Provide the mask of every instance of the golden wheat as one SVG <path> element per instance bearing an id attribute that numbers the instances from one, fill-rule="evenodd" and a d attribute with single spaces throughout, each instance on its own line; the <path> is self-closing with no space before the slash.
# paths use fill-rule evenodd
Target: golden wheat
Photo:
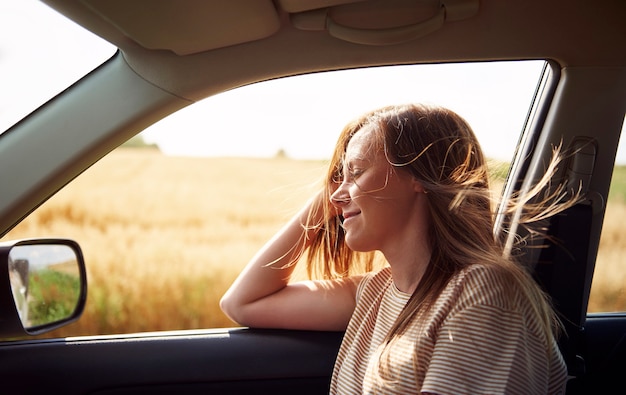
<path id="1" fill-rule="evenodd" d="M 626 204 L 619 199 L 609 201 L 604 219 L 602 234 L 593 278 L 588 311 L 596 312 L 626 311 L 626 267 L 622 259 L 626 254 L 626 237 L 623 230 L 623 225 L 626 218 Z"/>
<path id="2" fill-rule="evenodd" d="M 120 148 L 106 157 L 44 204 L 8 234 L 3 239 L 27 237 L 67 237 L 78 241 L 82 246 L 88 270 L 89 294 L 85 311 L 79 322 L 53 332 L 52 336 L 67 336 L 234 326 L 219 309 L 218 300 L 242 268 L 264 242 L 312 195 L 325 171 L 326 162 L 318 161 L 298 161 L 286 159 L 212 158 L 166 157 L 155 151 Z M 626 303 L 623 292 L 626 270 L 618 260 L 626 245 L 621 237 L 619 216 L 626 217 L 626 206 L 620 205 L 607 218 L 606 239 L 613 239 L 603 249 L 602 261 L 612 262 L 596 274 L 591 305 L 595 311 L 606 309 L 625 309 Z"/>

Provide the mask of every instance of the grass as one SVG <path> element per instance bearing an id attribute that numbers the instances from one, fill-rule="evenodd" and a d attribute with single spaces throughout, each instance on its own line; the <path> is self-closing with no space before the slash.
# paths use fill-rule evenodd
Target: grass
<path id="1" fill-rule="evenodd" d="M 609 202 L 613 201 L 626 202 L 626 166 L 616 166 L 613 171 L 611 187 L 609 193 Z"/>
<path id="2" fill-rule="evenodd" d="M 74 312 L 80 292 L 80 282 L 78 277 L 58 270 L 45 269 L 32 272 L 29 281 L 29 323 L 33 326 L 41 325 L 63 319 L 70 316 Z"/>
<path id="3" fill-rule="evenodd" d="M 45 336 L 71 336 L 234 326 L 219 309 L 218 300 L 250 258 L 311 195 L 325 171 L 324 161 L 296 161 L 285 158 L 267 159 L 233 158 L 188 158 L 163 156 L 155 150 L 121 148 L 107 156 L 43 205 L 7 235 L 3 239 L 27 237 L 65 237 L 74 239 L 82 245 L 88 271 L 89 293 L 85 311 L 80 321 Z M 626 310 L 626 298 L 623 285 L 626 281 L 626 266 L 619 261 L 626 251 L 621 224 L 626 216 L 626 205 L 611 206 L 605 223 L 600 258 L 605 266 L 596 272 L 590 305 L 592 310 Z"/>

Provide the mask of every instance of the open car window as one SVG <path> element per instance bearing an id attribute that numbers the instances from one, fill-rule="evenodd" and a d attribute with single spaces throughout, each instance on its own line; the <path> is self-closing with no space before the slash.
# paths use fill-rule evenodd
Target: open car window
<path id="1" fill-rule="evenodd" d="M 24 237 L 61 236 L 78 240 L 84 250 L 89 282 L 89 297 L 81 320 L 45 336 L 94 335 L 234 326 L 219 309 L 218 300 L 253 254 L 317 189 L 338 135 L 345 124 L 363 112 L 385 105 L 418 102 L 445 105 L 469 120 L 494 167 L 494 193 L 498 193 L 524 126 L 545 62 L 527 61 L 381 67 L 306 75 L 258 83 L 211 97 L 167 117 L 111 153 L 46 202 L 3 238 L 8 240 Z"/>
<path id="2" fill-rule="evenodd" d="M 143 132 L 145 140 L 156 143 L 164 153 L 172 155 L 217 156 L 254 156 L 270 157 L 283 150 L 287 156 L 299 159 L 325 159 L 329 157 L 339 131 L 346 123 L 366 111 L 386 105 L 416 102 L 443 105 L 455 110 L 464 117 L 482 138 L 481 142 L 486 153 L 494 159 L 509 161 L 514 151 L 543 67 L 544 61 L 504 62 L 375 67 L 346 71 L 319 73 L 264 82 L 226 92 L 179 111 Z"/>
<path id="3" fill-rule="evenodd" d="M 626 155 L 626 141 L 621 138 L 619 143 L 616 162 L 613 173 L 602 230 L 589 301 L 588 311 L 591 313 L 626 312 L 626 265 L 623 258 L 626 253 L 626 234 L 623 227 L 626 222 L 626 163 L 624 159 Z M 622 137 L 626 126 L 626 117 L 622 130 Z"/>

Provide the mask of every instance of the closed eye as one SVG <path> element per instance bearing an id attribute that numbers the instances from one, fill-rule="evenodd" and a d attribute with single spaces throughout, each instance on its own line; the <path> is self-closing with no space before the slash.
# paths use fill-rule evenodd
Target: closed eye
<path id="1" fill-rule="evenodd" d="M 358 177 L 364 173 L 365 169 L 360 167 L 356 167 L 349 165 L 348 165 L 346 170 L 345 172 L 348 176 L 350 181 L 356 180 Z"/>

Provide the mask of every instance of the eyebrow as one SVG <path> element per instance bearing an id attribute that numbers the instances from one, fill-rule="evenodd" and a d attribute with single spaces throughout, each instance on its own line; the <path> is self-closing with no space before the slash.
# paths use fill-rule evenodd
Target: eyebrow
<path id="1" fill-rule="evenodd" d="M 347 161 L 345 157 L 344 159 L 344 163 L 347 162 L 371 162 L 371 160 L 369 160 L 362 156 L 354 156 L 356 157 L 347 158 Z"/>
<path id="2" fill-rule="evenodd" d="M 342 168 L 346 167 L 348 169 L 352 167 L 356 164 L 361 164 L 365 163 L 366 164 L 371 165 L 372 161 L 360 156 L 357 157 L 347 158 L 344 157 L 342 161 L 341 166 Z"/>

